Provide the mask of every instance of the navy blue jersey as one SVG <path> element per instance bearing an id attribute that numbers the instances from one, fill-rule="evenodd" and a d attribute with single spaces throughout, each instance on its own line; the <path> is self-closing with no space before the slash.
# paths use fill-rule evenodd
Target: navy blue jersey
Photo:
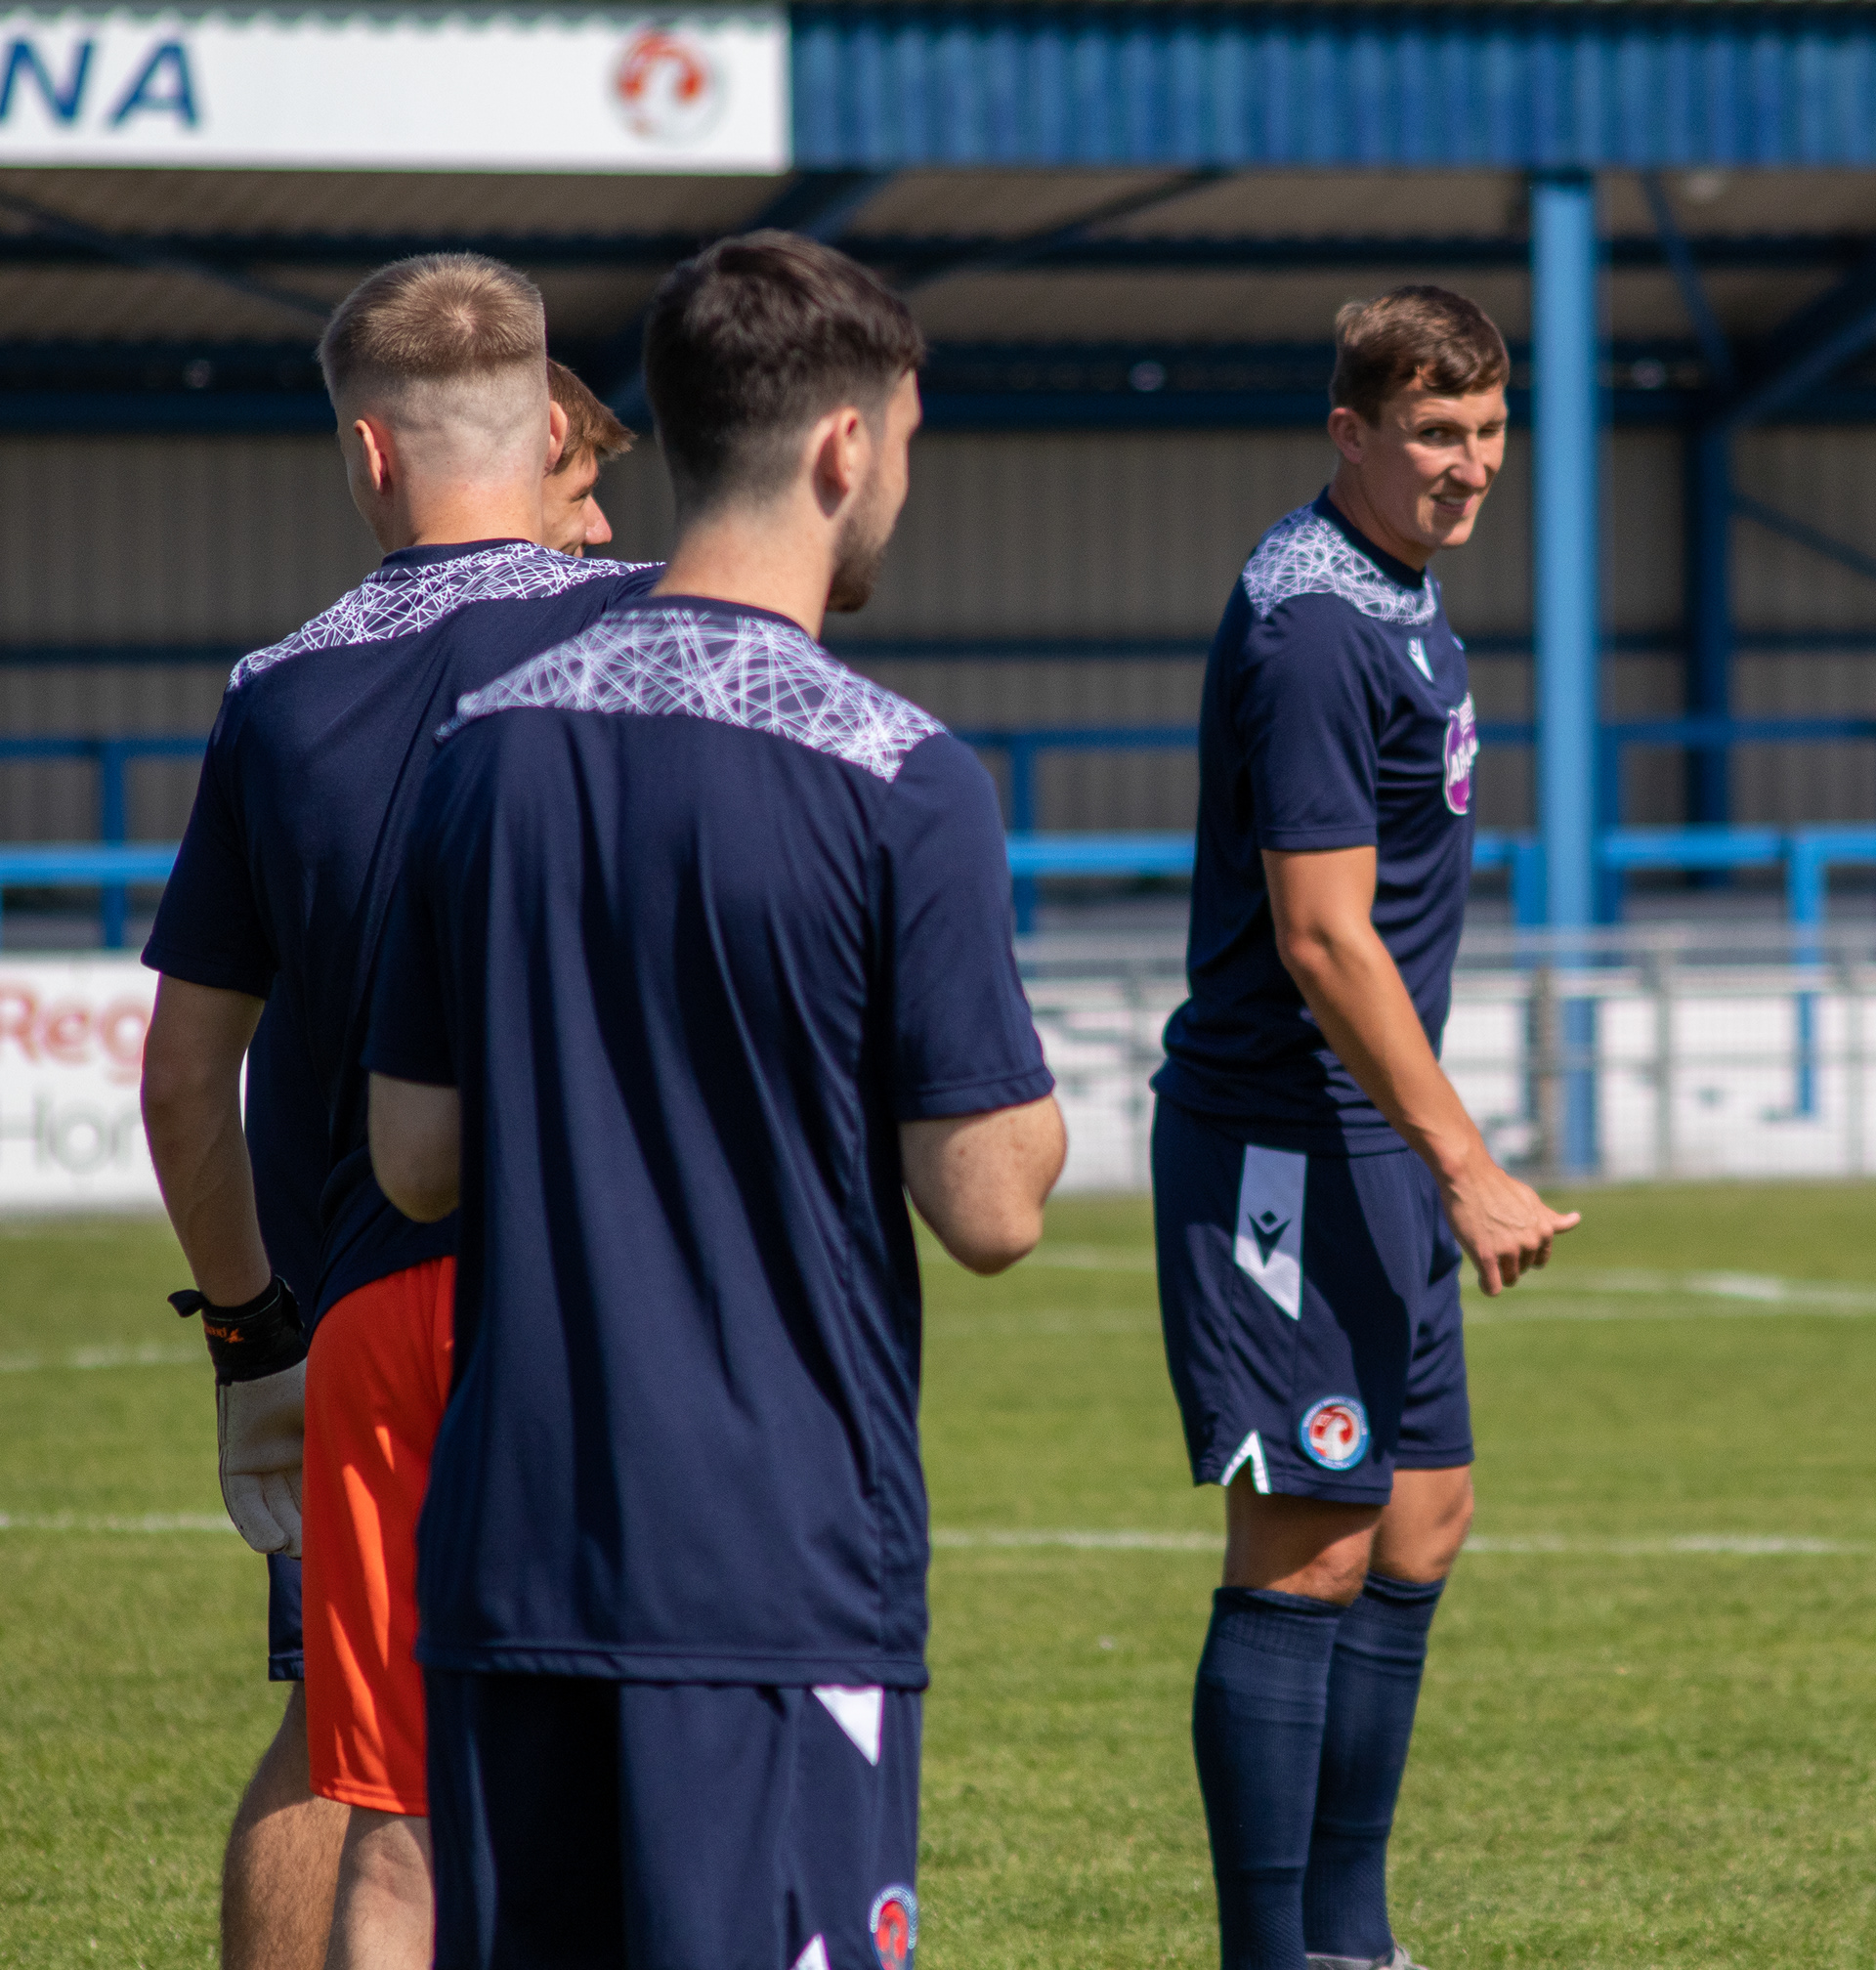
<path id="1" fill-rule="evenodd" d="M 315 1306 L 320 1271 L 320 1201 L 325 1174 L 322 1150 L 329 1136 L 325 1096 L 301 1031 L 283 994 L 269 1000 L 247 1054 L 243 1111 L 257 1215 L 266 1251 L 274 1269 L 285 1280 L 308 1316 Z"/>
<path id="2" fill-rule="evenodd" d="M 1432 1048 L 1440 1047 L 1470 879 L 1476 728 L 1462 646 L 1447 624 L 1436 580 L 1383 552 L 1346 522 L 1325 493 L 1273 526 L 1251 557 L 1226 608 L 1207 664 L 1200 728 L 1200 810 L 1187 964 L 1190 996 L 1170 1020 L 1156 1091 L 1256 1141 L 1314 1153 L 1365 1153 L 1400 1147 L 1400 1140 L 1326 1042 L 1278 954 L 1260 852 L 1376 848 L 1375 925 L 1400 972 Z"/>
<path id="3" fill-rule="evenodd" d="M 259 1102 L 249 1124 L 265 1233 L 290 1228 L 292 1255 L 270 1253 L 277 1268 L 304 1264 L 306 1213 L 317 1210 L 320 1249 L 310 1279 L 292 1277 L 310 1324 L 330 1302 L 378 1277 L 454 1250 L 454 1221 L 417 1227 L 391 1209 L 372 1179 L 365 1144 L 364 1076 L 360 1066 L 372 966 L 433 735 L 459 696 L 588 625 L 608 605 L 655 581 L 658 569 L 569 557 L 525 541 L 498 541 L 404 550 L 289 639 L 244 658 L 233 673 L 209 741 L 195 802 L 143 959 L 156 970 L 197 984 L 270 999 L 252 1073 Z"/>
<path id="4" fill-rule="evenodd" d="M 455 1372 L 419 1533 L 420 1659 L 437 1668 L 789 1685 L 922 1686 L 927 1536 L 917 1427 L 921 1306 L 896 1131 L 902 1121 L 992 1111 L 1042 1097 L 1051 1087 L 1011 953 L 1007 872 L 996 792 L 971 751 L 917 707 L 854 675 L 785 618 L 664 596 L 612 612 L 590 633 L 465 701 L 427 779 L 380 975 L 366 1058 L 374 1071 L 460 1089 L 463 1139 Z"/>

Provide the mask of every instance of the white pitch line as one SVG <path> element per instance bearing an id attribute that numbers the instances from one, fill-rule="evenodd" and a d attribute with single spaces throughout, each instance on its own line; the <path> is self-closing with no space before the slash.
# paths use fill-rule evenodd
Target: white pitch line
<path id="1" fill-rule="evenodd" d="M 18 1514 L 0 1512 L 0 1532 L 101 1533 L 147 1535 L 186 1532 L 233 1533 L 235 1529 L 225 1514 L 189 1513 L 133 1515 Z"/>
<path id="2" fill-rule="evenodd" d="M 64 1370 L 84 1371 L 186 1365 L 203 1360 L 202 1349 L 145 1344 L 134 1347 L 100 1347 L 79 1349 L 52 1356 L 28 1353 L 0 1355 L 0 1374 L 18 1374 Z"/>
<path id="3" fill-rule="evenodd" d="M 1609 1298 L 1678 1299 L 1727 1303 L 1726 1311 L 1745 1317 L 1790 1312 L 1862 1318 L 1876 1315 L 1876 1286 L 1866 1282 L 1816 1281 L 1730 1271 L 1667 1272 L 1632 1269 L 1586 1271 L 1567 1270 L 1530 1273 L 1511 1293 L 1480 1305 L 1483 1295 L 1468 1280 L 1469 1320 L 1483 1322 L 1513 1319 L 1602 1319 L 1678 1317 L 1614 1308 L 1597 1303 Z M 1026 1263 L 1028 1268 L 1151 1273 L 1156 1265 L 1150 1250 L 1068 1245 L 1043 1248 Z M 1579 1300 L 1578 1306 L 1530 1307 L 1532 1297 L 1549 1301 L 1566 1296 Z"/>
<path id="4" fill-rule="evenodd" d="M 1658 1557 L 1794 1557 L 1867 1556 L 1876 1550 L 1867 1544 L 1815 1538 L 1746 1534 L 1693 1534 L 1633 1539 L 1580 1539 L 1557 1536 L 1499 1537 L 1480 1535 L 1469 1539 L 1465 1551 L 1485 1556 L 1653 1558 Z M 1132 1530 L 937 1529 L 930 1534 L 933 1547 L 947 1551 L 1049 1549 L 1102 1552 L 1142 1552 L 1221 1553 L 1223 1542 L 1221 1534 Z"/>

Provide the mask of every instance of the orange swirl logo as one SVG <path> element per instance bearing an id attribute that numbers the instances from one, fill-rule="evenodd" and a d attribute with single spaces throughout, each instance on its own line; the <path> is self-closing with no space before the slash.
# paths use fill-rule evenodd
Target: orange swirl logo
<path id="1" fill-rule="evenodd" d="M 707 133 L 721 112 L 724 92 L 715 66 L 704 49 L 690 35 L 667 28 L 648 28 L 633 36 L 624 48 L 614 76 L 614 91 L 629 130 L 647 141 L 670 144 L 693 143 Z"/>

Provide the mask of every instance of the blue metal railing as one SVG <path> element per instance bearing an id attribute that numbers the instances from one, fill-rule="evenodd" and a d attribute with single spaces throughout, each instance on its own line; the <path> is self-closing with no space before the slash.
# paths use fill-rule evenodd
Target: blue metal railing
<path id="1" fill-rule="evenodd" d="M 125 843 L 128 834 L 128 767 L 135 759 L 150 757 L 197 757 L 207 742 L 201 735 L 148 735 L 109 737 L 37 735 L 0 738 L 0 761 L 88 760 L 97 766 L 99 842 L 109 845 Z M 129 881 L 161 881 L 169 872 L 167 861 L 159 874 L 122 878 L 17 876 L 0 878 L 18 884 L 101 882 L 101 940 L 107 949 L 123 948 L 127 921 Z M 45 851 L 70 855 L 81 852 L 75 843 L 68 848 Z"/>
<path id="2" fill-rule="evenodd" d="M 177 853 L 176 843 L 107 845 L 84 843 L 47 843 L 0 847 L 0 900 L 8 887 L 98 887 L 101 891 L 101 930 L 105 948 L 121 949 L 124 941 L 126 891 L 133 884 L 159 885 L 167 879 Z"/>

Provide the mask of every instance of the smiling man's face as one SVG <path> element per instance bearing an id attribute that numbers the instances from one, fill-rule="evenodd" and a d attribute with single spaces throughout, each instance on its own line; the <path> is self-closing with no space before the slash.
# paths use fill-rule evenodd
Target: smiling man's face
<path id="1" fill-rule="evenodd" d="M 1414 565 L 1423 565 L 1435 550 L 1463 544 L 1470 538 L 1483 501 L 1504 462 L 1507 411 L 1502 388 L 1462 396 L 1436 396 L 1417 380 L 1389 397 L 1373 425 L 1346 407 L 1331 412 L 1330 433 L 1344 460 L 1337 488 L 1355 493 L 1357 499 L 1337 503 L 1366 509 L 1348 514 L 1380 546 Z"/>
<path id="2" fill-rule="evenodd" d="M 589 448 L 546 476 L 543 488 L 543 545 L 580 557 L 587 547 L 603 545 L 612 539 L 612 530 L 594 494 L 600 467 L 594 452 Z"/>

